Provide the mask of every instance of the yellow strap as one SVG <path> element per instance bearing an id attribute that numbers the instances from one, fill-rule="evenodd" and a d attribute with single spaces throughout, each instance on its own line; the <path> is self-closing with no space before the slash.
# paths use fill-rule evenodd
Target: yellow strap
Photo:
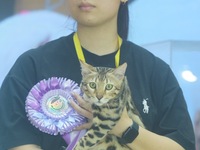
<path id="1" fill-rule="evenodd" d="M 76 32 L 73 37 L 74 42 L 77 55 L 79 60 L 83 60 L 81 61 L 86 62 L 83 52 L 81 46 L 77 33 L 78 32 Z M 115 66 L 118 67 L 119 66 L 120 58 L 120 48 L 122 44 L 122 40 L 120 36 L 118 36 L 118 39 L 119 49 L 116 54 L 115 57 Z"/>
<path id="2" fill-rule="evenodd" d="M 120 36 L 118 36 L 118 39 L 119 49 L 116 54 L 115 57 L 115 66 L 118 67 L 119 66 L 120 58 L 120 51 L 122 43 L 122 40 Z"/>
<path id="3" fill-rule="evenodd" d="M 74 42 L 77 55 L 79 60 L 83 60 L 81 61 L 86 62 L 85 59 L 81 46 L 80 41 L 79 41 L 77 33 L 75 33 L 73 37 Z"/>

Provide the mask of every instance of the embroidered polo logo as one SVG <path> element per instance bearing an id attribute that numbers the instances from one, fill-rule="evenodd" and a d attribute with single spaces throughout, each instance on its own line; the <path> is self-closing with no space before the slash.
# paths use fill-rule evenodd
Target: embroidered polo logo
<path id="1" fill-rule="evenodd" d="M 143 100 L 143 113 L 144 113 L 148 114 L 149 112 L 148 99 L 148 98 L 144 99 Z"/>

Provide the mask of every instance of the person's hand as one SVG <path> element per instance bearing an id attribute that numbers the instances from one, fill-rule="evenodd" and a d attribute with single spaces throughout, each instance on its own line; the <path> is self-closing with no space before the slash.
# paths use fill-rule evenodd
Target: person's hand
<path id="1" fill-rule="evenodd" d="M 109 133 L 110 134 L 112 134 L 116 136 L 121 137 L 124 131 L 133 124 L 133 123 L 132 119 L 129 118 L 128 113 L 126 108 L 125 107 L 123 111 L 120 119 L 114 127 Z"/>
<path id="2" fill-rule="evenodd" d="M 92 113 L 91 104 L 85 101 L 79 94 L 73 93 L 74 98 L 77 100 L 78 104 L 76 104 L 72 99 L 70 102 L 71 105 L 77 112 L 78 113 L 83 116 L 87 118 L 88 120 L 88 122 L 84 124 L 83 124 L 75 129 L 76 130 L 80 130 L 87 129 L 91 128 L 92 124 L 93 115 Z"/>

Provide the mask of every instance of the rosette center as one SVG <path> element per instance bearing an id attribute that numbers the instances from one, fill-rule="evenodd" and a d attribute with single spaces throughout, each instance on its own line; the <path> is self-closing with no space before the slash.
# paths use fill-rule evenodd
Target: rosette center
<path id="1" fill-rule="evenodd" d="M 71 98 L 71 95 L 65 91 L 61 89 L 55 89 L 57 90 L 52 90 L 48 92 L 43 96 L 42 101 L 42 107 L 41 107 L 43 112 L 49 117 L 57 119 L 60 119 L 66 116 L 72 109 L 70 109 L 69 103 L 68 99 Z"/>

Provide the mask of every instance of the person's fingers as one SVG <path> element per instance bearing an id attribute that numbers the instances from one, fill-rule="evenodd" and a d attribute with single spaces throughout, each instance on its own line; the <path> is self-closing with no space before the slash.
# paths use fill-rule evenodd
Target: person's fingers
<path id="1" fill-rule="evenodd" d="M 75 98 L 80 106 L 85 109 L 91 112 L 92 111 L 91 104 L 84 100 L 80 95 L 76 93 L 72 93 L 72 94 Z"/>
<path id="2" fill-rule="evenodd" d="M 77 131 L 85 129 L 90 129 L 92 125 L 92 122 L 88 122 L 88 123 L 83 124 L 75 128 L 74 130 Z"/>
<path id="3" fill-rule="evenodd" d="M 126 107 L 125 107 L 123 111 L 119 120 L 109 133 L 109 134 L 113 134 L 120 137 L 124 131 L 128 128 L 127 125 L 130 126 L 131 126 L 133 121 L 131 120 L 133 119 L 129 118 L 128 113 Z M 123 124 L 126 123 L 126 125 Z"/>
<path id="4" fill-rule="evenodd" d="M 92 119 L 93 118 L 93 114 L 89 111 L 83 108 L 78 105 L 72 100 L 70 100 L 70 102 L 71 106 L 75 109 L 77 113 L 89 119 Z"/>

